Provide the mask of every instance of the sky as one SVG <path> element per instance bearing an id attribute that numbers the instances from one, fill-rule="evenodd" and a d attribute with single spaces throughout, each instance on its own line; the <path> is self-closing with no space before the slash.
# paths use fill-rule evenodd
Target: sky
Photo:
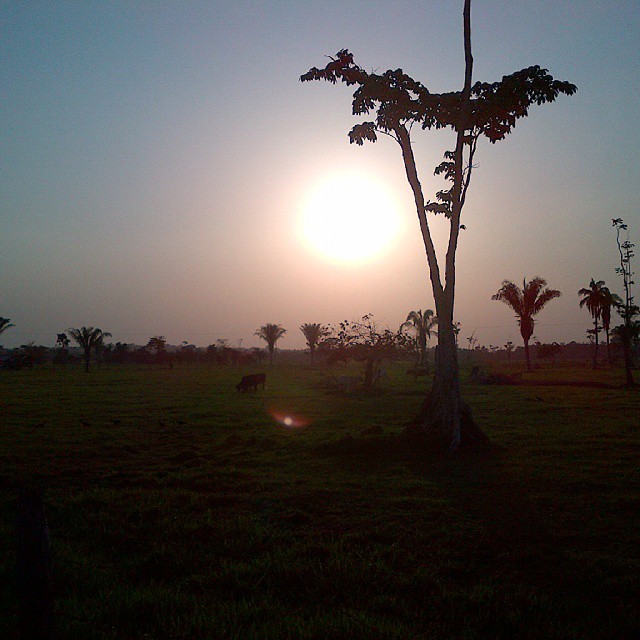
<path id="1" fill-rule="evenodd" d="M 186 341 L 201 346 L 226 338 L 232 345 L 259 346 L 254 331 L 270 321 L 287 328 L 281 348 L 303 348 L 302 322 L 334 323 L 372 313 L 380 327 L 397 328 L 412 309 L 434 308 L 424 250 L 397 142 L 387 138 L 361 147 L 349 144 L 347 132 L 360 120 L 351 115 L 351 93 L 345 85 L 299 82 L 299 76 L 345 47 L 367 71 L 401 68 L 435 92 L 461 89 L 463 81 L 462 2 L 446 0 L 311 3 L 277 0 L 269 2 L 0 2 L 0 314 L 16 325 L 0 336 L 0 344 L 10 348 L 29 342 L 53 346 L 58 333 L 70 327 L 95 326 L 113 334 L 112 341 L 145 344 L 150 336 L 164 335 L 172 345 Z M 475 0 L 472 5 L 474 80 L 491 81 L 535 63 L 578 86 L 578 93 L 533 109 L 503 143 L 481 142 L 462 221 L 466 226 L 458 250 L 456 313 L 464 339 L 473 333 L 486 346 L 521 342 L 512 310 L 491 298 L 505 279 L 517 282 L 539 275 L 564 294 L 539 314 L 534 335 L 541 341 L 585 341 L 591 318 L 578 307 L 578 292 L 593 277 L 621 293 L 612 217 L 626 220 L 632 240 L 640 246 L 639 153 L 640 4 L 635 0 L 615 2 L 563 1 L 500 2 Z M 320 184 L 353 173 L 391 193 L 396 226 L 388 247 L 368 260 L 339 261 L 310 248 L 299 232 L 304 210 Z M 432 171 L 453 143 L 452 132 L 416 132 L 413 142 L 426 197 L 444 186 Z M 446 230 L 440 217 L 433 222 L 436 241 L 444 242 Z"/>

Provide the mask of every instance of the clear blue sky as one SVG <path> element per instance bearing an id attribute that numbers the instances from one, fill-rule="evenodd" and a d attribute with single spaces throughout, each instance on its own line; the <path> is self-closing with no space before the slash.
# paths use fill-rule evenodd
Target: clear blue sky
<path id="1" fill-rule="evenodd" d="M 205 346 L 220 337 L 248 346 L 258 343 L 252 332 L 266 322 L 278 322 L 289 330 L 281 347 L 302 347 L 301 322 L 333 323 L 373 312 L 381 325 L 397 326 L 411 309 L 433 307 L 419 231 L 397 144 L 385 139 L 362 148 L 348 143 L 347 132 L 356 121 L 350 114 L 350 93 L 345 86 L 299 83 L 300 75 L 346 46 L 366 70 L 401 67 L 436 92 L 462 87 L 462 1 L 341 2 L 112 2 L 0 3 L 0 158 L 0 314 L 17 325 L 3 334 L 0 343 L 9 347 L 31 341 L 52 346 L 59 331 L 89 324 L 111 332 L 115 341 L 144 343 L 152 334 Z M 576 83 L 578 94 L 532 110 L 504 143 L 481 145 L 463 222 L 467 225 L 459 249 L 457 314 L 465 337 L 474 331 L 484 345 L 520 341 L 511 310 L 490 298 L 504 280 L 540 275 L 564 294 L 541 314 L 536 336 L 543 341 L 583 340 L 590 324 L 587 312 L 578 309 L 577 291 L 595 277 L 619 292 L 612 217 L 623 217 L 640 247 L 639 151 L 640 4 L 636 0 L 613 3 L 540 1 L 508 3 L 476 0 L 471 9 L 476 80 L 492 81 L 533 63 L 548 68 L 554 77 Z M 302 246 L 294 230 L 305 195 L 318 179 L 355 168 L 387 186 L 398 200 L 404 230 L 398 242 L 380 260 L 348 266 L 325 261 Z M 427 193 L 440 187 L 432 172 L 452 138 L 427 132 L 414 140 Z"/>

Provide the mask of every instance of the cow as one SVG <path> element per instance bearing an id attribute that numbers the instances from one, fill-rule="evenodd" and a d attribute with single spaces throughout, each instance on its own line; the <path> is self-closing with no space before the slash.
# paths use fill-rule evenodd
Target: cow
<path id="1" fill-rule="evenodd" d="M 240 382 L 236 386 L 237 392 L 243 392 L 251 391 L 256 392 L 260 384 L 264 390 L 266 382 L 266 373 L 259 373 L 257 374 L 251 374 L 243 376 Z"/>

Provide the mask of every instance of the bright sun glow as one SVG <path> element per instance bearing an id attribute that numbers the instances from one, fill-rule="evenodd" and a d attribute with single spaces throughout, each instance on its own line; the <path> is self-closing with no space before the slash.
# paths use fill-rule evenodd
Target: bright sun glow
<path id="1" fill-rule="evenodd" d="M 307 246 L 329 260 L 349 263 L 369 261 L 381 256 L 395 243 L 400 231 L 400 218 L 397 204 L 387 189 L 367 175 L 354 173 L 331 176 L 318 183 L 308 196 L 303 209 L 299 227 L 300 236 Z"/>

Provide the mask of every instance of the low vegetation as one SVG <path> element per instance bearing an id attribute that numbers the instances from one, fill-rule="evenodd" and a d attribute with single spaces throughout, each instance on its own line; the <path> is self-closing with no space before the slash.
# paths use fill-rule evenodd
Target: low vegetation
<path id="1" fill-rule="evenodd" d="M 104 366 L 87 377 L 79 363 L 62 368 L 38 367 L 0 374 L 0 617 L 0 638 L 16 638 L 15 529 L 17 490 L 26 483 L 43 486 L 53 549 L 58 637 L 75 639 L 172 638 L 581 638 L 632 638 L 640 628 L 637 610 L 640 568 L 637 551 L 639 481 L 637 471 L 639 394 L 623 387 L 624 371 L 544 367 L 529 373 L 505 361 L 488 374 L 521 374 L 518 384 L 471 384 L 462 370 L 464 391 L 478 422 L 498 449 L 482 458 L 432 458 L 399 435 L 424 398 L 425 379 L 406 375 L 414 359 L 387 366 L 387 375 L 378 390 L 342 389 L 331 382 L 340 376 L 363 376 L 361 363 L 324 369 L 277 364 L 267 370 L 267 389 L 238 394 L 234 388 L 244 374 L 260 371 L 236 366 L 178 364 L 172 369 L 148 365 Z"/>

